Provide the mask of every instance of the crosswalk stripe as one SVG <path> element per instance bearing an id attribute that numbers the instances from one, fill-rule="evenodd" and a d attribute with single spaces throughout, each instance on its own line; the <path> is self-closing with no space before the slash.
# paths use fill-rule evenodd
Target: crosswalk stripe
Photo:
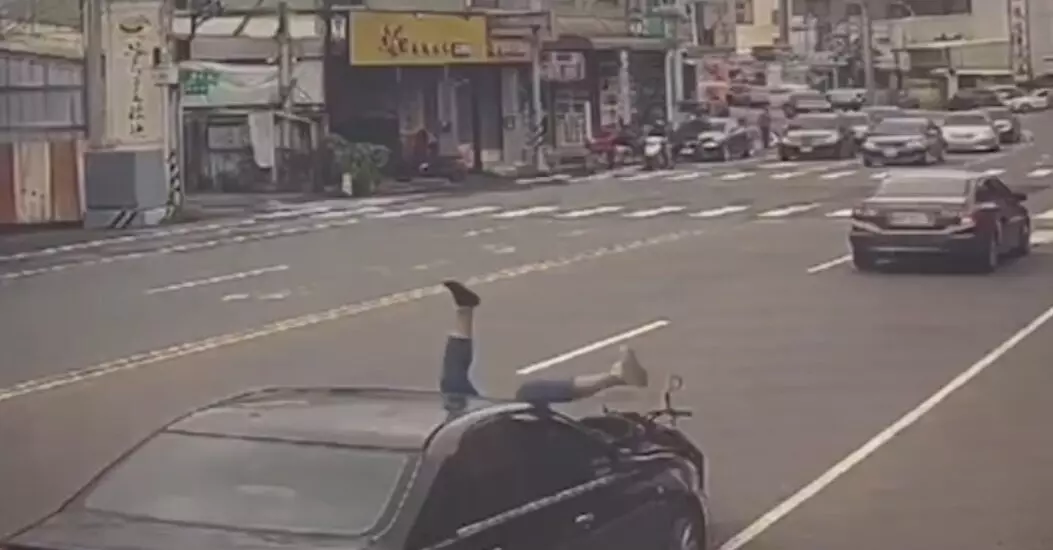
<path id="1" fill-rule="evenodd" d="M 642 172 L 637 174 L 629 177 L 625 178 L 626 181 L 641 181 L 653 179 L 659 177 L 668 175 L 672 173 L 671 171 L 667 170 L 656 170 L 658 171 Z"/>
<path id="2" fill-rule="evenodd" d="M 808 203 L 806 204 L 797 204 L 771 210 L 759 214 L 758 217 L 763 218 L 770 218 L 785 217 L 790 215 L 805 212 L 817 208 L 822 205 L 819 203 Z"/>
<path id="3" fill-rule="evenodd" d="M 795 178 L 805 174 L 805 172 L 797 171 L 792 171 L 790 172 L 786 172 L 778 173 L 771 175 L 771 178 L 775 180 L 785 180 Z"/>
<path id="4" fill-rule="evenodd" d="M 602 214 L 617 212 L 625 208 L 624 206 L 618 205 L 605 205 L 607 206 L 602 206 L 577 210 L 567 212 L 559 214 L 555 217 L 566 219 L 574 219 Z"/>
<path id="5" fill-rule="evenodd" d="M 698 172 L 690 172 L 683 174 L 675 175 L 669 178 L 667 178 L 671 181 L 684 181 L 704 177 L 709 175 L 709 172 L 700 171 Z"/>
<path id="6" fill-rule="evenodd" d="M 1027 174 L 1028 177 L 1035 178 L 1039 178 L 1046 177 L 1053 174 L 1053 169 L 1045 168 L 1036 169 Z"/>
<path id="7" fill-rule="evenodd" d="M 994 168 L 993 169 L 989 169 L 984 172 L 985 175 L 990 176 L 996 176 L 1001 175 L 1005 173 L 1005 169 Z"/>
<path id="8" fill-rule="evenodd" d="M 851 217 L 852 213 L 852 209 L 840 209 L 826 214 L 826 218 L 846 218 Z"/>
<path id="9" fill-rule="evenodd" d="M 788 161 L 783 162 L 777 162 L 760 165 L 759 167 L 763 169 L 776 169 L 791 168 L 799 166 L 800 162 Z"/>
<path id="10" fill-rule="evenodd" d="M 1053 243 L 1053 230 L 1034 230 L 1031 235 L 1031 243 L 1035 245 L 1041 245 Z"/>
<path id="11" fill-rule="evenodd" d="M 493 218 L 500 219 L 508 219 L 525 217 L 536 214 L 551 213 L 559 210 L 559 206 L 543 205 L 514 210 L 498 213 L 493 215 Z"/>
<path id="12" fill-rule="evenodd" d="M 848 170 L 844 171 L 840 171 L 827 173 L 820 175 L 821 179 L 828 180 L 834 180 L 843 178 L 849 176 L 853 175 L 858 172 L 855 170 Z"/>
<path id="13" fill-rule="evenodd" d="M 498 206 L 487 205 L 485 206 L 472 207 L 444 212 L 436 215 L 437 218 L 445 219 L 458 218 L 493 212 L 500 210 Z"/>
<path id="14" fill-rule="evenodd" d="M 727 174 L 723 175 L 720 179 L 726 181 L 732 181 L 744 179 L 752 176 L 756 173 L 746 171 L 748 172 L 740 172 Z"/>
<path id="15" fill-rule="evenodd" d="M 889 174 L 888 172 L 877 172 L 879 173 L 872 174 L 869 179 L 880 180 L 887 178 Z"/>
<path id="16" fill-rule="evenodd" d="M 369 216 L 375 219 L 383 219 L 400 218 L 408 216 L 432 213 L 441 210 L 437 207 L 429 206 L 428 206 L 400 210 L 396 210 L 377 213 Z"/>
<path id="17" fill-rule="evenodd" d="M 1032 218 L 1038 220 L 1048 221 L 1049 220 L 1053 220 L 1053 209 L 1042 212 Z"/>
<path id="18" fill-rule="evenodd" d="M 735 213 L 742 212 L 749 209 L 749 207 L 744 205 L 733 205 L 712 209 L 704 210 L 690 214 L 690 217 L 699 218 L 711 218 L 718 217 Z"/>
<path id="19" fill-rule="evenodd" d="M 634 219 L 652 217 L 669 213 L 681 212 L 687 208 L 686 206 L 665 206 L 656 208 L 638 211 L 626 214 L 625 217 Z"/>

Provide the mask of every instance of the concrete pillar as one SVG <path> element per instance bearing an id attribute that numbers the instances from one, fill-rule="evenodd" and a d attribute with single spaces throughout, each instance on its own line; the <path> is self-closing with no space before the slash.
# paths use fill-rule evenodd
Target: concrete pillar
<path id="1" fill-rule="evenodd" d="M 160 223 L 165 218 L 169 192 L 165 150 L 167 105 L 165 82 L 158 80 L 157 63 L 165 58 L 166 33 L 161 20 L 162 1 L 115 0 L 105 3 L 102 26 L 104 30 L 102 49 L 105 54 L 105 78 L 103 84 L 106 109 L 106 120 L 101 145 L 85 154 L 85 226 L 92 228 L 128 228 Z"/>
<path id="2" fill-rule="evenodd" d="M 503 149 L 502 154 L 504 163 L 523 163 L 528 162 L 530 158 L 527 141 L 527 133 L 530 123 L 530 111 L 520 109 L 526 103 L 520 92 L 523 85 L 519 67 L 501 67 L 501 110 L 503 131 Z"/>
<path id="3" fill-rule="evenodd" d="M 624 49 L 619 51 L 619 70 L 618 74 L 619 96 L 619 115 L 625 124 L 630 124 L 632 120 L 631 85 L 630 70 L 630 55 L 628 50 Z"/>
<path id="4" fill-rule="evenodd" d="M 443 77 L 438 83 L 438 111 L 440 120 L 444 125 L 448 124 L 448 128 L 439 134 L 438 138 L 440 155 L 458 155 L 459 136 L 460 132 L 457 99 L 457 82 L 449 71 L 444 71 Z"/>

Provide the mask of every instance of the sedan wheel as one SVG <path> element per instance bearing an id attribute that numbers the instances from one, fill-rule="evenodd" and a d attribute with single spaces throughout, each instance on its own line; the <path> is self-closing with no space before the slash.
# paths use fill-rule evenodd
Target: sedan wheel
<path id="1" fill-rule="evenodd" d="M 689 519 L 680 519 L 675 524 L 673 531 L 673 539 L 670 545 L 670 550 L 707 550 L 704 541 L 705 534 L 699 532 L 695 522 Z"/>
<path id="2" fill-rule="evenodd" d="M 1018 257 L 1023 257 L 1029 255 L 1031 251 L 1031 233 L 1030 224 L 1026 223 L 1021 226 L 1019 231 L 1017 245 L 1013 252 L 1013 256 Z"/>
<path id="3" fill-rule="evenodd" d="M 1000 243 L 997 236 L 992 236 L 986 244 L 976 259 L 976 268 L 979 273 L 992 273 L 998 269 L 1000 262 Z"/>

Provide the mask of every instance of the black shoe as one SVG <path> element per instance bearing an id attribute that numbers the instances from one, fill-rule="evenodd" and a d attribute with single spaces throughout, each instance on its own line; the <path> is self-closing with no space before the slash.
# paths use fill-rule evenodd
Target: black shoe
<path id="1" fill-rule="evenodd" d="M 458 281 L 449 280 L 442 283 L 450 292 L 457 307 L 475 308 L 479 306 L 481 302 L 480 297 L 474 292 Z"/>

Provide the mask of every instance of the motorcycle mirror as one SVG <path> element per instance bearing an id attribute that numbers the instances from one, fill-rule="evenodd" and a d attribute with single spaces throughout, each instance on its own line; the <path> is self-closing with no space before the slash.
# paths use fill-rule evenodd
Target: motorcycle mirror
<path id="1" fill-rule="evenodd" d="M 672 393 L 680 390 L 683 386 L 683 380 L 681 376 L 677 375 L 671 375 L 668 380 L 666 389 L 667 393 Z"/>

